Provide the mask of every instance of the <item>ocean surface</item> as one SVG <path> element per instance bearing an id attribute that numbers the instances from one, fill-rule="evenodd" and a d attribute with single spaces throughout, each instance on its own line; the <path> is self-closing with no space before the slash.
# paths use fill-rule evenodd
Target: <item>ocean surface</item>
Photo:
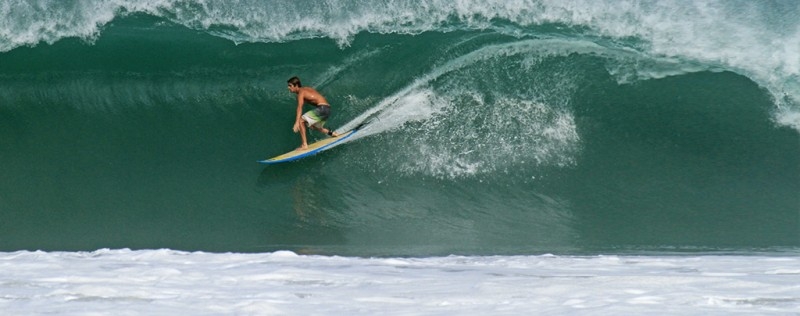
<path id="1" fill-rule="evenodd" d="M 16 314 L 86 314 L 115 311 L 122 305 L 132 314 L 342 314 L 369 314 L 391 311 L 402 314 L 514 314 L 534 310 L 557 314 L 641 314 L 665 311 L 673 314 L 787 313 L 800 311 L 800 179 L 800 4 L 795 0 L 615 1 L 483 1 L 63 0 L 1 0 L 0 5 L 0 303 L 0 307 Z M 342 132 L 368 121 L 369 125 L 344 145 L 294 163 L 266 166 L 256 162 L 299 147 L 300 136 L 292 132 L 296 100 L 285 84 L 294 75 L 323 94 L 334 110 L 326 126 Z"/>

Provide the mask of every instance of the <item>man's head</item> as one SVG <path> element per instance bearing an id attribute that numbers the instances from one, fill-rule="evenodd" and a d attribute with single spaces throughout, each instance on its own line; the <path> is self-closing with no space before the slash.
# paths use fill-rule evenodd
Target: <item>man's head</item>
<path id="1" fill-rule="evenodd" d="M 296 93 L 302 85 L 299 78 L 295 76 L 295 77 L 290 78 L 287 82 L 288 84 L 288 88 L 291 92 Z"/>

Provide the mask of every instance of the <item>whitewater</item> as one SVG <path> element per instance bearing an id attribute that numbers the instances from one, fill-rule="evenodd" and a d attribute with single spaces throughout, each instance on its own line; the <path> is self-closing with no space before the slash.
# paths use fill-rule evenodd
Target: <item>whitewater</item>
<path id="1" fill-rule="evenodd" d="M 301 255 L 286 251 L 256 254 L 221 254 L 164 250 L 99 250 L 92 252 L 17 252 L 0 254 L 0 308 L 8 315 L 373 315 L 509 315 L 532 314 L 563 315 L 700 315 L 763 314 L 794 315 L 800 310 L 800 258 L 793 256 L 726 255 L 620 256 L 456 256 L 421 258 L 365 258 Z"/>

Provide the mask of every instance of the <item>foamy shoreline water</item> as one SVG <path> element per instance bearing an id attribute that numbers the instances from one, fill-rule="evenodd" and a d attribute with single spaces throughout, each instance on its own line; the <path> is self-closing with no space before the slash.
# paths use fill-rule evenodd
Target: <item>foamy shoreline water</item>
<path id="1" fill-rule="evenodd" d="M 553 255 L 468 257 L 460 256 L 420 258 L 364 258 L 297 255 L 289 251 L 255 254 L 221 254 L 164 250 L 105 250 L 91 252 L 27 252 L 0 253 L 0 308 L 8 315 L 54 314 L 59 315 L 285 315 L 464 314 L 475 315 L 518 314 L 554 314 L 629 315 L 633 314 L 728 315 L 734 313 L 767 314 L 796 314 L 800 309 L 800 256 L 557 256 Z"/>

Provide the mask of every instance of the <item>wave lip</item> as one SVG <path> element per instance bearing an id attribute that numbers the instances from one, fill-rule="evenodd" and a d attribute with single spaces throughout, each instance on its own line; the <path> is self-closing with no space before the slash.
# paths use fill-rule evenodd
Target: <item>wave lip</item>
<path id="1" fill-rule="evenodd" d="M 800 43 L 800 8 L 790 2 L 764 2 L 709 0 L 705 1 L 570 1 L 446 1 L 442 0 L 416 1 L 382 1 L 356 2 L 340 0 L 318 1 L 276 1 L 242 0 L 233 5 L 226 2 L 203 0 L 120 0 L 86 1 L 10 0 L 0 3 L 0 16 L 10 17 L 0 21 L 0 53 L 22 46 L 32 46 L 42 43 L 54 43 L 63 38 L 79 38 L 91 43 L 99 37 L 104 27 L 116 18 L 141 13 L 150 15 L 238 42 L 283 42 L 320 37 L 333 39 L 343 48 L 351 44 L 355 35 L 364 32 L 387 34 L 419 34 L 425 32 L 448 32 L 458 30 L 489 30 L 518 37 L 537 36 L 537 28 L 546 25 L 567 26 L 577 36 L 599 41 L 609 40 L 655 58 L 675 58 L 686 62 L 701 63 L 707 67 L 733 71 L 751 78 L 771 93 L 776 103 L 775 122 L 800 130 L 800 51 L 796 50 Z"/>
<path id="2" fill-rule="evenodd" d="M 22 46 L 32 46 L 42 42 L 52 44 L 64 38 L 77 37 L 89 41 L 96 39 L 100 32 L 100 27 L 112 21 L 117 15 L 119 5 L 110 4 L 107 0 L 102 2 L 80 1 L 39 1 L 11 0 L 0 3 L 0 16 L 8 17 L 0 20 L 0 53 Z"/>

